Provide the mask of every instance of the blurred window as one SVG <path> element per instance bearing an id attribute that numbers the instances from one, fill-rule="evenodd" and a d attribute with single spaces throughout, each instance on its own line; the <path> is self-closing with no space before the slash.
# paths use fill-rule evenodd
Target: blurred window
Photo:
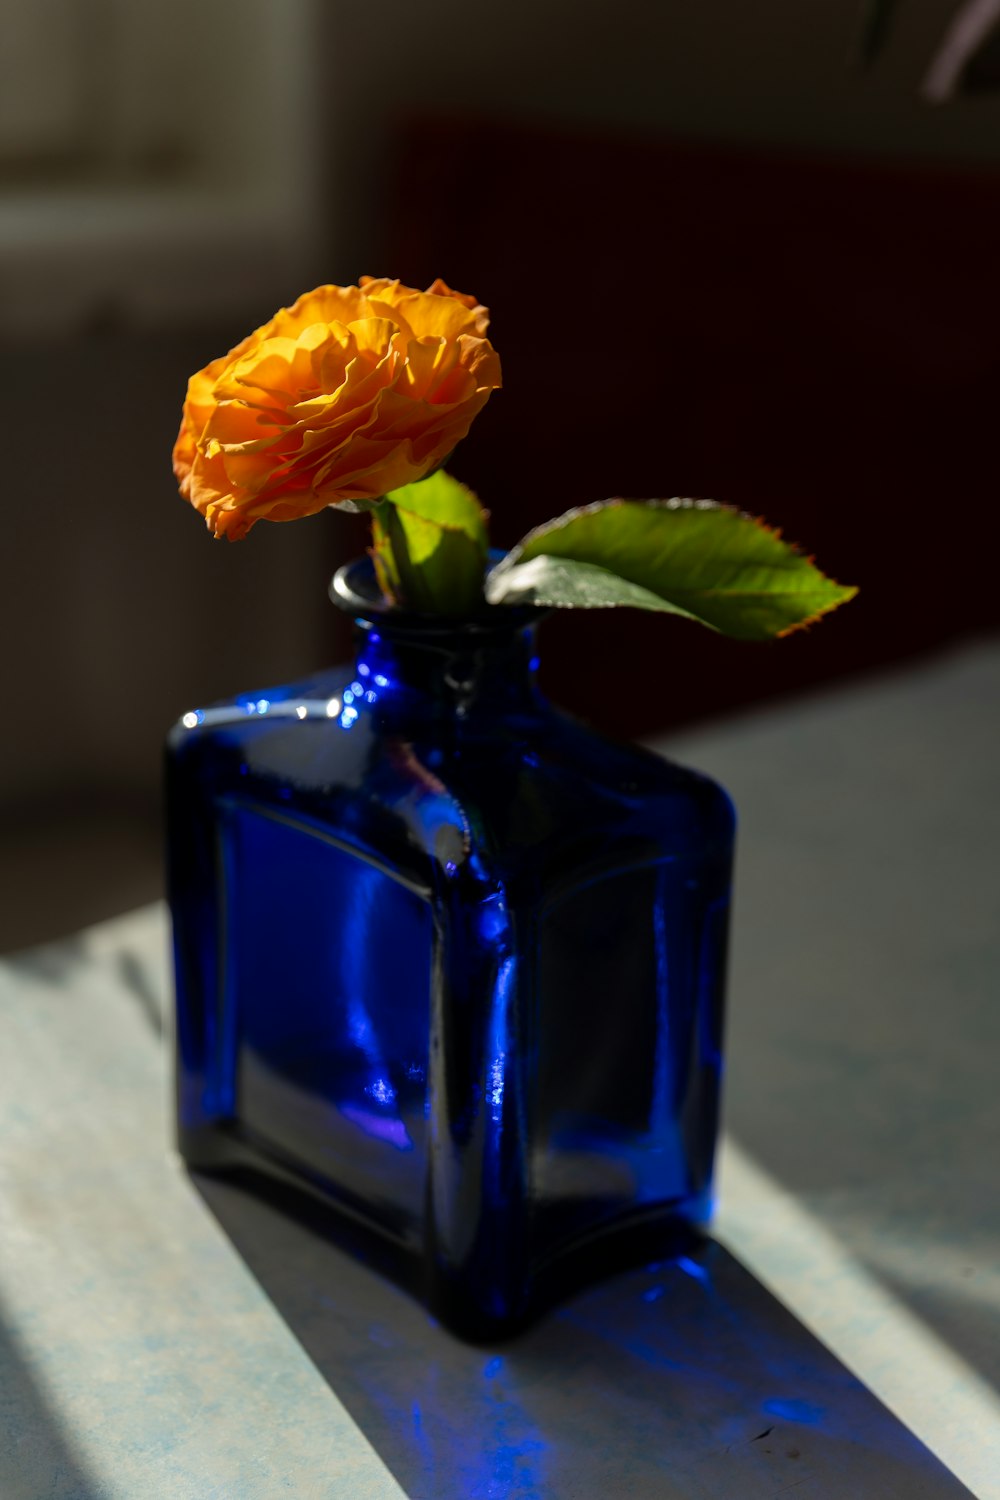
<path id="1" fill-rule="evenodd" d="M 319 64 L 318 0 L 24 0 L 0 0 L 0 313 L 8 330 L 50 324 L 55 332 L 104 318 L 149 324 L 235 311 L 286 284 L 294 291 L 301 253 L 314 228 L 319 135 L 314 118 Z"/>

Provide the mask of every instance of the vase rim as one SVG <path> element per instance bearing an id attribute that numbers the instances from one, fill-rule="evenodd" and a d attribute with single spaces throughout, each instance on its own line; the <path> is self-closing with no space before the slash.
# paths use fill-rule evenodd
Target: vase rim
<path id="1" fill-rule="evenodd" d="M 388 626 L 396 633 L 425 637 L 464 635 L 508 635 L 537 623 L 550 611 L 542 607 L 527 605 L 508 606 L 484 604 L 476 614 L 453 616 L 420 613 L 400 608 L 387 598 L 379 586 L 371 557 L 365 554 L 339 567 L 334 574 L 329 587 L 329 596 L 334 604 L 364 622 L 378 621 L 381 626 Z"/>

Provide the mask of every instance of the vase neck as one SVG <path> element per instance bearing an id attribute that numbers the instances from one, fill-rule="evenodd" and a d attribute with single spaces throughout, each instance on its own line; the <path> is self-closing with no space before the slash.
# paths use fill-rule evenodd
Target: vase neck
<path id="1" fill-rule="evenodd" d="M 529 708 L 537 702 L 535 625 L 520 623 L 486 629 L 472 624 L 443 627 L 436 623 L 421 627 L 410 622 L 404 627 L 383 618 L 374 619 L 356 618 L 356 679 L 384 711 L 398 710 L 407 714 L 469 716 Z"/>
<path id="2" fill-rule="evenodd" d="M 366 557 L 339 570 L 331 586 L 331 596 L 337 605 L 354 616 L 357 648 L 355 681 L 350 689 L 391 717 L 467 717 L 530 709 L 539 703 L 535 635 L 543 610 L 484 606 L 477 616 L 461 619 L 410 614 L 391 607 L 379 591 L 370 560 Z"/>

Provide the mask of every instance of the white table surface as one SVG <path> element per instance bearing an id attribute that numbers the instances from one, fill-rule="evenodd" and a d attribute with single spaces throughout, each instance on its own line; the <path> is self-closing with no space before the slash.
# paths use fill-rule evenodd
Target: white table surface
<path id="1" fill-rule="evenodd" d="M 642 1268 L 579 1295 L 521 1338 L 497 1350 L 468 1348 L 447 1336 L 407 1296 L 297 1222 L 231 1185 L 188 1178 L 170 1151 L 165 1023 L 168 983 L 165 912 L 151 907 L 0 965 L 0 1500 L 256 1500 L 340 1497 L 697 1500 L 909 1500 L 1000 1495 L 1000 795 L 1000 647 L 985 641 L 900 673 L 664 742 L 671 754 L 722 779 L 742 813 L 720 1209 L 714 1244 L 695 1260 Z"/>

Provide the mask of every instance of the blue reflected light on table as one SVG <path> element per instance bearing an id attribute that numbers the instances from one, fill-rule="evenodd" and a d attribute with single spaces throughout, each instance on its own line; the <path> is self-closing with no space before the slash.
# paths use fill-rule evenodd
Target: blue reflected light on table
<path id="1" fill-rule="evenodd" d="M 825 1409 L 807 1401 L 799 1399 L 775 1398 L 766 1400 L 763 1406 L 765 1412 L 790 1422 L 813 1426 L 821 1423 L 825 1415 Z"/>
<path id="2" fill-rule="evenodd" d="M 787 1490 L 821 1500 L 968 1500 L 968 1493 L 906 1428 L 722 1247 L 710 1241 L 605 1281 L 564 1301 L 533 1329 L 500 1347 L 475 1348 L 455 1340 L 399 1288 L 325 1240 L 323 1223 L 226 1182 L 198 1178 L 198 1187 L 271 1301 L 410 1500 L 668 1500 L 769 1500 Z"/>

